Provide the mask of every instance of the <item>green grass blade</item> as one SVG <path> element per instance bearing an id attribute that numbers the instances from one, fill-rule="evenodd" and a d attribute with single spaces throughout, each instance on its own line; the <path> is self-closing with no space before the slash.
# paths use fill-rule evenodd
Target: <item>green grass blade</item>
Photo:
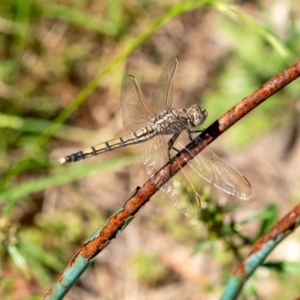
<path id="1" fill-rule="evenodd" d="M 104 162 L 89 164 L 75 164 L 69 168 L 62 168 L 60 173 L 54 174 L 50 176 L 37 179 L 30 180 L 16 186 L 11 187 L 5 190 L 0 193 L 0 203 L 5 201 L 6 206 L 2 213 L 3 216 L 9 216 L 13 207 L 16 202 L 26 198 L 29 194 L 40 191 L 44 190 L 51 187 L 60 185 L 68 183 L 72 181 L 77 180 L 86 176 L 94 172 L 102 172 L 106 170 L 111 169 L 118 166 L 118 167 L 129 164 L 137 158 L 134 156 L 124 156 L 124 157 L 111 160 Z"/>

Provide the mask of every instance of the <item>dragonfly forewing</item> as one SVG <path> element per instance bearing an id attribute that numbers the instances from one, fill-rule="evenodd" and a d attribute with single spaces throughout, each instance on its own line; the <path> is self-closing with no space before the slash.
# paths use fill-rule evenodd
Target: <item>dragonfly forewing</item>
<path id="1" fill-rule="evenodd" d="M 152 95 L 152 105 L 155 112 L 155 114 L 159 114 L 164 111 L 168 110 L 171 106 L 173 99 L 173 78 L 174 78 L 178 63 L 178 59 L 177 56 L 170 58 L 160 76 L 156 86 Z"/>
<path id="2" fill-rule="evenodd" d="M 151 101 L 145 99 L 139 86 L 135 78 L 131 75 L 125 76 L 122 82 L 121 93 L 121 100 L 123 115 L 123 122 L 125 129 L 129 132 L 133 132 L 139 130 L 140 128 L 148 125 L 154 117 L 159 115 L 170 108 L 173 100 L 173 78 L 174 78 L 178 63 L 178 58 L 175 56 L 169 60 L 160 76 L 152 96 Z"/>

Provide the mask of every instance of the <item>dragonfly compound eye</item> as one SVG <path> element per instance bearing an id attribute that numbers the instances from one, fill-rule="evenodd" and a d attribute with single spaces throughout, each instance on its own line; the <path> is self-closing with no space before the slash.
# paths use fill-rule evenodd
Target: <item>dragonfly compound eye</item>
<path id="1" fill-rule="evenodd" d="M 207 113 L 206 109 L 199 107 L 201 106 L 196 105 L 192 105 L 188 110 L 188 114 L 190 115 L 192 122 L 194 125 L 195 126 L 199 125 L 203 123 L 207 117 Z"/>

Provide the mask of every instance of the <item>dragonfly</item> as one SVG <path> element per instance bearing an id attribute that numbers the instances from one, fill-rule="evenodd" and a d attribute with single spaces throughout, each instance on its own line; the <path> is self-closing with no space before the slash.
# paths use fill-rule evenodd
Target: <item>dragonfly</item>
<path id="1" fill-rule="evenodd" d="M 140 157 L 150 178 L 158 171 L 178 152 L 185 148 L 200 132 L 194 129 L 207 119 L 207 110 L 195 104 L 187 109 L 179 109 L 171 108 L 173 97 L 173 80 L 178 64 L 178 57 L 174 56 L 168 61 L 160 77 L 150 100 L 145 98 L 134 76 L 128 75 L 123 79 L 121 89 L 121 101 L 123 117 L 123 125 L 129 134 L 119 138 L 104 142 L 81 151 L 69 155 L 58 160 L 60 164 L 74 162 L 122 147 L 140 143 Z M 194 174 L 197 178 L 201 177 L 219 189 L 242 200 L 246 200 L 250 198 L 252 191 L 249 181 L 239 172 L 230 166 L 207 147 L 190 161 L 164 185 L 160 189 L 169 199 L 177 209 L 193 220 L 199 216 L 201 209 L 200 197 L 196 189 L 197 182 L 190 180 L 190 173 Z"/>

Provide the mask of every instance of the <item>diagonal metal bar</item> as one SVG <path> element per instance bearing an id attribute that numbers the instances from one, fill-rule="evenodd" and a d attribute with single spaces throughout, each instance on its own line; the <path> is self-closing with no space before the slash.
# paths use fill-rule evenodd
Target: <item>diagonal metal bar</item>
<path id="1" fill-rule="evenodd" d="M 196 155 L 200 153 L 204 148 L 238 121 L 244 116 L 272 95 L 287 85 L 300 76 L 300 60 L 289 67 L 272 78 L 255 91 L 245 98 L 206 129 L 182 151 L 173 158 L 158 172 L 144 184 L 141 188 L 137 188 L 131 199 L 127 200 L 123 207 L 109 218 L 104 226 L 99 231 L 92 235 L 79 251 L 75 255 L 68 264 L 66 268 L 60 273 L 57 280 L 44 297 L 45 300 L 62 299 L 64 296 L 97 255 L 115 238 L 118 232 L 123 230 L 138 212 L 161 187 Z"/>
<path id="2" fill-rule="evenodd" d="M 248 256 L 241 262 L 233 272 L 233 274 L 227 284 L 221 299 L 224 300 L 233 300 L 237 298 L 242 288 L 247 280 L 253 273 L 259 265 L 261 265 L 266 258 L 270 253 L 280 242 L 297 228 L 300 224 L 300 204 L 299 204 L 280 220 L 276 223 L 274 227 L 257 241 L 250 252 Z"/>

